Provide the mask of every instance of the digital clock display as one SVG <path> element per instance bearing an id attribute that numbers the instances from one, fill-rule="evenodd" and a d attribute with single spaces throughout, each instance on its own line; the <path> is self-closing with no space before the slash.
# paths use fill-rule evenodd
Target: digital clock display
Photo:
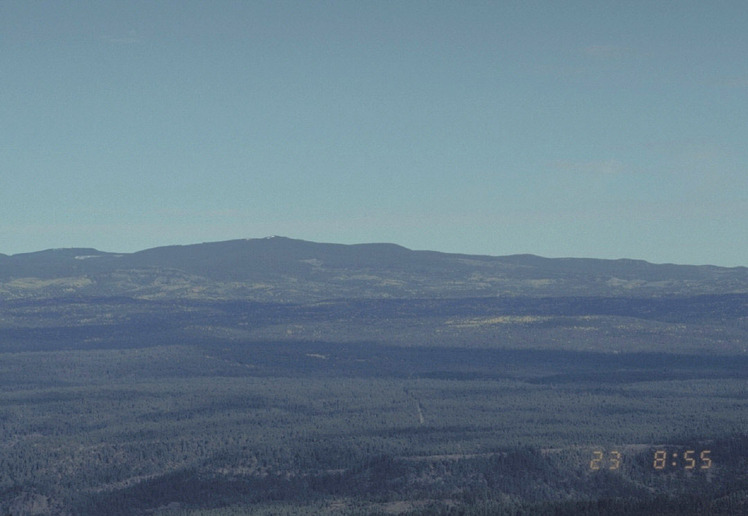
<path id="1" fill-rule="evenodd" d="M 654 470 L 671 470 L 675 469 L 694 470 L 707 470 L 711 468 L 713 464 L 711 456 L 711 450 L 695 450 L 671 451 L 660 449 L 654 451 L 651 460 L 651 465 Z M 612 471 L 620 469 L 624 459 L 622 453 L 617 450 L 603 451 L 605 450 L 594 450 L 589 465 L 589 469 L 594 471 L 606 469 Z"/>
<path id="2" fill-rule="evenodd" d="M 616 450 L 609 451 L 607 454 L 601 450 L 595 450 L 593 453 L 593 457 L 589 464 L 590 470 L 599 470 L 604 468 L 610 470 L 616 470 L 620 468 L 622 459 L 622 454 Z"/>
<path id="3" fill-rule="evenodd" d="M 699 469 L 703 470 L 710 469 L 712 465 L 712 459 L 710 458 L 711 450 L 701 450 L 698 454 L 696 450 L 687 450 L 681 453 L 675 452 L 669 452 L 665 450 L 658 450 L 654 452 L 653 463 L 653 468 L 657 470 L 664 470 L 670 468 L 682 468 L 686 470 L 690 470 Z"/>

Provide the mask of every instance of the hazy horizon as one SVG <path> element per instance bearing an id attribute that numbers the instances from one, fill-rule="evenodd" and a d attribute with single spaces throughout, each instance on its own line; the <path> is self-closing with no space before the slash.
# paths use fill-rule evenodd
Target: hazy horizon
<path id="1" fill-rule="evenodd" d="M 467 253 L 446 251 L 430 248 L 421 248 L 415 249 L 393 242 L 323 242 L 291 237 L 283 235 L 270 235 L 262 237 L 236 238 L 223 240 L 181 243 L 164 243 L 151 247 L 131 250 L 113 249 L 103 249 L 86 246 L 78 246 L 55 248 L 47 248 L 10 254 L 0 251 L 0 255 L 7 256 L 15 256 L 50 251 L 77 249 L 88 249 L 111 254 L 129 254 L 156 248 L 178 246 L 188 246 L 244 240 L 261 240 L 273 238 L 285 238 L 319 244 L 344 245 L 372 244 L 377 245 L 397 245 L 412 251 L 424 251 L 451 254 L 460 254 L 474 256 L 500 256 L 527 255 L 538 256 L 542 258 L 579 259 L 620 260 L 618 259 L 642 260 L 657 265 L 687 265 L 699 266 L 704 265 L 731 268 L 747 267 L 743 265 L 726 266 L 710 263 L 657 262 L 652 262 L 648 260 L 623 256 L 615 258 L 601 258 L 590 256 L 551 256 L 537 255 L 530 253 L 508 253 L 504 255 L 492 255 L 484 253 Z"/>
<path id="2" fill-rule="evenodd" d="M 0 4 L 0 101 L 3 171 L 0 192 L 0 253 L 9 255 L 55 248 L 88 247 L 114 252 L 277 234 L 317 242 L 346 243 L 391 242 L 413 249 L 495 256 L 526 253 L 549 257 L 628 258 L 660 263 L 747 266 L 748 160 L 745 134 L 748 120 L 747 5 L 743 2 L 445 2 L 206 2 L 188 1 L 75 3 L 8 1 Z"/>

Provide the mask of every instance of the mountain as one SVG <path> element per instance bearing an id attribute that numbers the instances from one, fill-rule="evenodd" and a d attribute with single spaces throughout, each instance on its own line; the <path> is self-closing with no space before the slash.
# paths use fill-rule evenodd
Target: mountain
<path id="1" fill-rule="evenodd" d="M 748 292 L 748 268 L 662 264 L 654 264 L 639 260 L 610 260 L 579 258 L 545 258 L 532 255 L 486 256 L 410 250 L 399 245 L 382 243 L 348 245 L 310 242 L 282 237 L 263 238 L 160 247 L 124 254 L 109 253 L 87 248 L 58 249 L 0 257 L 0 299 L 51 298 L 78 296 L 123 296 L 145 299 L 237 299 L 280 302 L 305 302 L 344 298 L 445 298 L 531 296 L 638 296 L 718 294 Z"/>

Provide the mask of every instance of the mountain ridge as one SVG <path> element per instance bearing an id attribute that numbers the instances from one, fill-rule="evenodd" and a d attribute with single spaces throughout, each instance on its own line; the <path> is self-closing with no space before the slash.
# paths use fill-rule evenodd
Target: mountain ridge
<path id="1" fill-rule="evenodd" d="M 147 298 L 192 298 L 206 296 L 213 298 L 243 298 L 263 301 L 304 302 L 343 297 L 384 298 L 442 297 L 596 295 L 610 296 L 633 295 L 637 296 L 748 292 L 748 268 L 705 265 L 654 264 L 643 260 L 580 258 L 549 258 L 528 254 L 497 256 L 413 250 L 391 243 L 340 244 L 315 242 L 276 236 L 256 239 L 240 239 L 194 244 L 160 246 L 130 253 L 112 253 L 90 248 L 66 248 L 0 256 L 0 298 L 51 297 L 74 295 L 123 295 Z"/>
<path id="2" fill-rule="evenodd" d="M 275 235 L 266 237 L 234 239 L 185 244 L 170 244 L 152 247 L 130 252 L 120 252 L 104 251 L 94 248 L 79 247 L 51 248 L 34 251 L 11 254 L 0 253 L 0 259 L 9 258 L 16 258 L 55 254 L 59 256 L 74 256 L 96 255 L 118 257 L 144 254 L 173 249 L 185 249 L 246 242 L 289 242 L 314 246 L 325 246 L 343 248 L 390 248 L 405 252 L 434 254 L 478 258 L 499 259 L 503 261 L 523 261 L 548 262 L 555 261 L 559 262 L 580 261 L 635 264 L 655 266 L 700 267 L 710 267 L 722 269 L 748 269 L 748 266 L 723 266 L 711 264 L 695 264 L 668 262 L 652 262 L 648 260 L 628 258 L 601 258 L 574 256 L 548 257 L 531 253 L 516 253 L 505 255 L 500 255 L 460 253 L 421 249 L 411 249 L 396 243 L 380 242 L 349 244 L 318 242 Z"/>

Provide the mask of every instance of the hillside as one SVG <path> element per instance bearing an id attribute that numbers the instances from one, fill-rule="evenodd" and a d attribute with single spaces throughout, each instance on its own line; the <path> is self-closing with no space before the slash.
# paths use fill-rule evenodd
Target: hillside
<path id="1" fill-rule="evenodd" d="M 276 237 L 156 248 L 129 254 L 108 253 L 88 248 L 51 250 L 0 258 L 0 514 L 92 515 L 273 514 L 724 514 L 742 514 L 748 494 L 745 384 L 748 376 L 748 268 L 652 264 L 633 260 L 551 259 L 528 255 L 496 257 L 414 251 L 392 244 L 337 245 Z"/>
<path id="2" fill-rule="evenodd" d="M 161 247 L 125 254 L 108 253 L 86 248 L 51 250 L 0 257 L 0 298 L 6 299 L 84 296 L 125 296 L 142 299 L 243 299 L 267 302 L 305 302 L 344 298 L 435 298 L 515 296 L 644 296 L 748 293 L 748 268 L 662 264 L 653 264 L 638 260 L 610 260 L 575 258 L 544 258 L 532 255 L 484 256 L 410 250 L 394 244 L 367 244 L 349 245 L 317 243 L 280 237 Z"/>

